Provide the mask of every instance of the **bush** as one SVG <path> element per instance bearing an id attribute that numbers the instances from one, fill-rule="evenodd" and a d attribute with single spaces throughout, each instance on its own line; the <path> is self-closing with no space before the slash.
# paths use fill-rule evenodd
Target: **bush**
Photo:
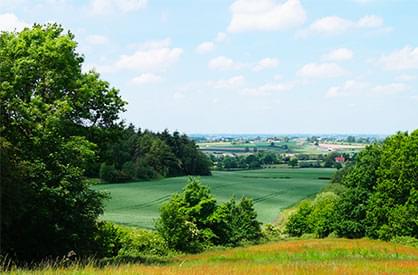
<path id="1" fill-rule="evenodd" d="M 169 202 L 162 206 L 160 212 L 160 218 L 156 224 L 157 230 L 166 241 L 169 247 L 176 250 L 187 252 L 197 252 L 203 250 L 205 246 L 209 244 L 214 234 L 209 228 L 209 219 L 216 207 L 216 201 L 210 193 L 208 188 L 200 183 L 200 180 L 195 178 L 189 178 L 188 182 L 181 193 L 173 195 Z"/>
<path id="2" fill-rule="evenodd" d="M 309 225 L 308 217 L 312 211 L 312 205 L 311 201 L 305 200 L 306 201 L 302 201 L 298 207 L 296 212 L 290 216 L 288 222 L 287 221 L 285 232 L 291 236 L 301 237 L 304 233 L 311 232 L 310 223 Z"/>
<path id="3" fill-rule="evenodd" d="M 262 237 L 260 224 L 256 219 L 257 215 L 254 209 L 252 200 L 244 197 L 237 205 L 235 198 L 233 198 L 229 201 L 219 206 L 214 213 L 211 219 L 214 224 L 213 230 L 216 236 L 215 244 L 221 245 L 236 246 L 243 242 L 252 242 L 257 241 Z"/>
<path id="4" fill-rule="evenodd" d="M 317 237 L 323 238 L 327 236 L 335 230 L 336 212 L 336 206 L 340 198 L 335 194 L 331 192 L 325 192 L 317 195 L 313 202 L 309 201 L 304 201 L 300 204 L 295 213 L 291 215 L 287 224 L 286 225 L 286 232 L 290 235 L 299 237 L 305 234 L 313 234 Z"/>
<path id="5" fill-rule="evenodd" d="M 202 185 L 199 179 L 193 178 L 189 178 L 188 182 L 182 192 L 177 194 L 173 195 L 169 202 L 165 204 L 161 207 L 160 219 L 156 222 L 156 228 L 166 242 L 169 248 L 186 252 L 198 252 L 211 245 L 227 245 L 234 246 L 247 241 L 253 242 L 261 239 L 261 231 L 260 224 L 256 219 L 257 215 L 254 209 L 252 200 L 244 198 L 238 203 L 233 199 L 219 206 L 207 187 Z"/>
<path id="6" fill-rule="evenodd" d="M 121 247 L 118 253 L 118 256 L 131 256 L 131 257 L 147 255 L 163 256 L 167 256 L 169 254 L 169 250 L 167 244 L 161 236 L 156 232 L 136 229 L 126 228 L 123 231 L 123 236 L 121 239 Z"/>

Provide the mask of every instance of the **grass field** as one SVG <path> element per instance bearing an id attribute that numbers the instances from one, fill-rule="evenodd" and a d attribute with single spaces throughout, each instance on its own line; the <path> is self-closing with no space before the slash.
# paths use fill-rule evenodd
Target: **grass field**
<path id="1" fill-rule="evenodd" d="M 264 223 L 273 223 L 281 210 L 288 207 L 304 198 L 317 193 L 329 180 L 325 179 L 331 177 L 335 169 L 305 169 L 273 168 L 268 169 L 226 172 L 214 171 L 213 176 L 201 177 L 203 183 L 208 186 L 219 202 L 226 201 L 233 195 L 237 197 L 247 196 L 254 199 L 256 209 L 260 221 Z M 103 219 L 126 225 L 148 228 L 153 228 L 154 222 L 159 216 L 159 209 L 162 203 L 168 200 L 173 193 L 181 191 L 187 179 L 185 176 L 154 181 L 147 181 L 119 184 L 108 184 L 96 185 L 93 189 L 109 192 L 111 196 L 110 200 L 106 202 Z"/>
<path id="2" fill-rule="evenodd" d="M 401 245 L 379 241 L 375 241 L 362 239 L 358 240 L 336 239 L 320 239 L 318 240 L 302 240 L 284 241 L 247 247 L 206 252 L 202 254 L 179 256 L 166 265 L 160 265 L 148 266 L 136 264 L 114 266 L 110 266 L 100 269 L 92 266 L 82 267 L 59 268 L 57 269 L 49 268 L 31 272 L 17 269 L 13 274 L 139 274 L 266 274 L 405 274 L 418 274 L 418 249 Z"/>

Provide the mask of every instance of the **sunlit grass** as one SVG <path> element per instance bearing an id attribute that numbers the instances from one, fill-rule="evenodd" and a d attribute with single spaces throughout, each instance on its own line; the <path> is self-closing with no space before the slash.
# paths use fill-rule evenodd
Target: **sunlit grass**
<path id="1" fill-rule="evenodd" d="M 418 274 L 418 249 L 401 245 L 379 241 L 370 240 L 325 239 L 321 240 L 300 240 L 284 241 L 240 248 L 209 251 L 201 254 L 181 256 L 174 258 L 172 262 L 166 265 L 155 266 L 133 265 L 110 266 L 102 268 L 97 268 L 91 265 L 85 267 L 75 266 L 68 268 L 48 268 L 36 271 L 14 270 L 12 274 L 206 274 L 320 274 Z"/>

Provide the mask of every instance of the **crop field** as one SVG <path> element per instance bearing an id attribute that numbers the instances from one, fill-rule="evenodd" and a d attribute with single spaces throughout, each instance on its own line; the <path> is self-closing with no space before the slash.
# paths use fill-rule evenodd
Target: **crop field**
<path id="1" fill-rule="evenodd" d="M 16 270 L 13 274 L 138 274 L 401 274 L 418 274 L 418 249 L 411 247 L 386 242 L 361 239 L 357 240 L 337 239 L 318 239 L 316 240 L 290 240 L 239 248 L 210 251 L 195 255 L 186 255 L 177 257 L 167 264 L 163 265 L 153 265 L 128 264 L 117 266 L 108 266 L 101 269 L 90 265 L 86 267 L 76 266 L 68 268 L 48 268 L 36 271 Z"/>
<path id="2" fill-rule="evenodd" d="M 275 142 L 273 147 L 269 142 L 244 143 L 228 142 L 216 142 L 198 143 L 200 150 L 207 153 L 221 153 L 242 154 L 247 152 L 246 147 L 251 153 L 255 147 L 259 151 L 269 151 L 277 153 L 306 154 L 323 154 L 329 152 L 330 150 L 340 152 L 350 153 L 351 152 L 357 152 L 365 148 L 365 144 L 359 144 L 327 143 L 322 143 L 317 146 L 304 141 L 297 141 L 293 140 L 288 142 Z M 282 146 L 286 146 L 287 150 Z"/>
<path id="3" fill-rule="evenodd" d="M 303 199 L 320 191 L 323 186 L 327 184 L 335 169 L 317 168 L 296 169 L 286 168 L 270 168 L 268 169 L 237 171 L 214 171 L 213 176 L 201 177 L 203 184 L 207 185 L 218 201 L 223 202 L 234 196 L 239 199 L 243 196 L 251 197 L 254 201 L 259 220 L 264 223 L 271 223 L 275 221 L 280 211 Z M 101 219 L 109 220 L 117 223 L 145 228 L 153 228 L 155 221 L 158 217 L 161 204 L 167 201 L 173 193 L 181 191 L 188 177 L 177 177 L 153 181 L 146 181 L 118 184 L 101 184 L 94 186 L 94 189 L 109 192 L 112 198 L 105 203 L 105 212 Z"/>

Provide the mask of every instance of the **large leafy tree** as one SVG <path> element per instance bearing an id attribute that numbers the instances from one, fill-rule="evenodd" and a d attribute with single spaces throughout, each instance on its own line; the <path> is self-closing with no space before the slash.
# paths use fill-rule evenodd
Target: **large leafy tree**
<path id="1" fill-rule="evenodd" d="M 339 235 L 349 237 L 360 237 L 367 236 L 373 238 L 390 239 L 396 236 L 407 236 L 418 237 L 418 129 L 410 134 L 401 132 L 386 139 L 383 144 L 373 144 L 360 153 L 354 165 L 342 178 L 342 184 L 348 188 L 342 194 L 341 199 L 336 208 L 337 214 L 336 230 Z"/>
<path id="2" fill-rule="evenodd" d="M 117 128 L 118 115 L 125 105 L 117 90 L 111 87 L 94 72 L 82 72 L 83 57 L 75 51 L 77 44 L 71 32 L 65 33 L 58 24 L 48 25 L 35 25 L 20 32 L 1 32 L 0 37 L 0 89 L 1 211 L 1 253 L 24 260 L 31 260 L 64 255 L 72 249 L 80 255 L 89 254 L 94 250 L 94 235 L 97 227 L 96 218 L 102 211 L 102 194 L 92 191 L 84 179 L 85 166 L 96 158 L 97 143 L 104 142 L 113 128 Z"/>

